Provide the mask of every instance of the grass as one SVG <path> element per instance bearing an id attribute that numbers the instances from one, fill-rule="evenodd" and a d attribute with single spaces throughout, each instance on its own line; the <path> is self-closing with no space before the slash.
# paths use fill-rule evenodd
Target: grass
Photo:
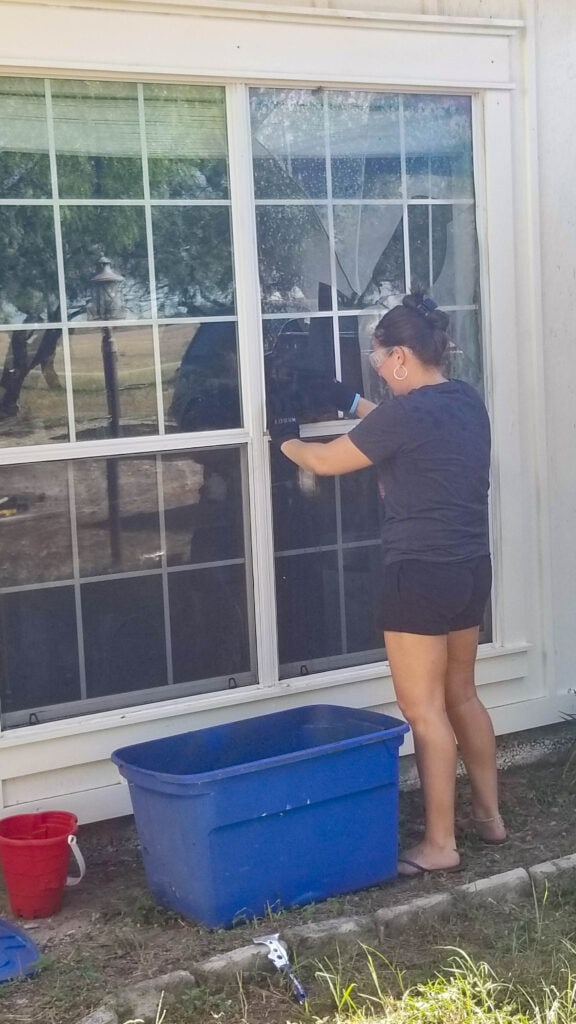
<path id="1" fill-rule="evenodd" d="M 397 938 L 393 960 L 388 953 L 363 946 L 352 962 L 340 955 L 336 961 L 327 959 L 316 969 L 316 980 L 331 1002 L 321 1015 L 310 1013 L 307 1019 L 315 1024 L 504 1024 L 576 1024 L 576 883 L 572 878 L 533 894 L 532 901 L 508 908 L 494 905 L 478 906 L 468 914 L 464 906 L 427 926 L 423 920 L 417 942 L 411 932 L 411 948 L 399 950 Z M 442 937 L 461 939 L 462 946 L 454 949 L 441 944 Z"/>
<path id="2" fill-rule="evenodd" d="M 483 961 L 475 961 L 463 951 L 455 950 L 446 963 L 429 980 L 405 988 L 402 972 L 389 963 L 378 951 L 362 946 L 365 959 L 364 969 L 369 985 L 363 983 L 367 979 L 345 982 L 342 962 L 336 968 L 329 961 L 319 965 L 315 975 L 317 980 L 328 992 L 332 1002 L 331 1009 L 319 1016 L 308 1009 L 298 1020 L 316 1024 L 573 1024 L 576 1020 L 576 949 L 568 943 L 562 982 L 558 985 L 542 983 L 536 996 L 509 980 L 501 980 L 493 969 Z M 243 1024 L 251 1024 L 250 1007 L 240 979 L 238 1008 L 242 1015 L 238 1020 Z M 169 1024 L 177 1018 L 171 1018 L 161 999 L 154 1024 Z M 213 1020 L 228 1019 L 218 1010 L 209 1010 L 205 1004 L 201 1011 Z M 393 995 L 388 988 L 390 975 L 400 990 L 399 994 Z M 141 1019 L 131 1019 L 123 1024 L 145 1024 Z"/>
<path id="3" fill-rule="evenodd" d="M 365 949 L 371 986 L 361 992 L 356 985 L 349 985 L 341 992 L 334 982 L 334 975 L 319 971 L 319 977 L 327 979 L 328 985 L 335 999 L 335 1021 L 346 1023 L 388 1021 L 398 1024 L 410 1024 L 425 1021 L 429 1024 L 475 1024 L 479 1021 L 489 1024 L 515 1020 L 516 1014 L 510 986 L 500 982 L 489 966 L 482 962 L 476 963 L 461 950 L 449 959 L 447 966 L 426 982 L 404 989 L 401 972 L 390 967 L 379 953 Z M 386 990 L 384 977 L 387 970 L 392 972 L 402 991 L 396 997 Z"/>
<path id="4" fill-rule="evenodd" d="M 576 880 L 563 879 L 511 906 L 482 903 L 457 905 L 448 913 L 433 920 L 422 918 L 408 928 L 384 938 L 377 949 L 359 943 L 339 949 L 335 946 L 324 958 L 295 962 L 295 971 L 311 994 L 307 1006 L 298 1007 L 278 972 L 250 980 L 240 977 L 224 991 L 193 990 L 180 1000 L 163 1000 L 158 1024 L 206 1024 L 217 1020 L 226 1024 L 576 1024 Z"/>
<path id="5" fill-rule="evenodd" d="M 379 968 L 372 951 L 366 951 L 373 984 L 373 991 L 360 992 L 354 997 L 347 991 L 344 1005 L 336 1005 L 336 1011 L 331 1020 L 336 1024 L 431 1024 L 533 1024 L 572 1024 L 576 1018 L 576 981 L 571 968 L 567 966 L 565 984 L 561 987 L 543 985 L 536 999 L 509 981 L 502 981 L 487 963 L 474 961 L 464 952 L 456 951 L 445 966 L 426 982 L 409 987 L 396 997 L 383 990 Z M 330 1018 L 322 1018 L 327 1024 Z"/>

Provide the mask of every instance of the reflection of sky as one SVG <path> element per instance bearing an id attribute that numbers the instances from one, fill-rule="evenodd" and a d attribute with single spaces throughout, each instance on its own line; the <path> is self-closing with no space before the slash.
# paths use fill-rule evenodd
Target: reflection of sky
<path id="1" fill-rule="evenodd" d="M 263 157 L 272 153 L 279 159 L 325 157 L 326 122 L 321 98 L 293 90 L 295 102 L 290 103 L 290 92 L 279 90 L 267 90 L 263 99 L 255 89 L 252 95 L 252 117 L 255 158 Z M 396 97 L 385 97 L 380 107 L 376 95 L 351 92 L 344 97 L 352 100 L 347 106 L 336 106 L 328 92 L 328 127 L 331 156 L 337 158 L 389 158 L 399 156 L 400 139 L 398 102 Z M 470 101 L 468 97 L 451 97 L 447 105 L 444 97 L 417 97 L 405 99 L 404 120 L 405 129 L 404 150 L 407 157 L 434 157 L 450 156 L 471 144 L 469 120 L 470 116 Z M 273 105 L 268 98 L 275 93 L 278 101 Z M 364 95 L 364 102 L 354 100 Z"/>

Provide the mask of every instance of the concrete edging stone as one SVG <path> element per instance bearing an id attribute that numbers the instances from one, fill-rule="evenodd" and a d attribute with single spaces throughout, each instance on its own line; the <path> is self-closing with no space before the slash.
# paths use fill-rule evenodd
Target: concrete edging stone
<path id="1" fill-rule="evenodd" d="M 535 884 L 545 882 L 549 877 L 563 872 L 576 871 L 576 853 L 564 856 L 564 857 L 542 862 L 528 869 L 528 873 L 530 877 Z"/>

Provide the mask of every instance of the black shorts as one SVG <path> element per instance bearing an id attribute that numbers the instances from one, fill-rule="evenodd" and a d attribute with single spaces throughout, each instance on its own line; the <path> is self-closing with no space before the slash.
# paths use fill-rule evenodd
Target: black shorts
<path id="1" fill-rule="evenodd" d="M 480 625 L 491 588 L 492 574 L 490 555 L 486 555 L 469 560 L 457 562 L 429 562 L 421 560 L 402 560 L 385 566 L 381 597 L 381 628 L 385 631 L 392 631 L 426 635 L 444 635 L 450 632 Z"/>

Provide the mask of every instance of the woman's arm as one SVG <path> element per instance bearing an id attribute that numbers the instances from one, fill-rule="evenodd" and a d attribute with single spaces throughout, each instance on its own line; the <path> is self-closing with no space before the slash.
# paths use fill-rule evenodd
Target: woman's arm
<path id="1" fill-rule="evenodd" d="M 358 418 L 362 419 L 366 416 L 377 407 L 376 404 L 362 397 L 361 397 L 355 410 L 355 414 Z"/>
<path id="2" fill-rule="evenodd" d="M 317 442 L 306 442 L 296 439 L 290 439 L 283 442 L 280 446 L 281 452 L 298 466 L 311 471 L 320 476 L 334 476 L 352 472 L 374 465 L 354 444 L 347 435 L 343 435 L 338 438 L 327 443 Z M 372 407 L 372 403 L 365 403 Z"/>

